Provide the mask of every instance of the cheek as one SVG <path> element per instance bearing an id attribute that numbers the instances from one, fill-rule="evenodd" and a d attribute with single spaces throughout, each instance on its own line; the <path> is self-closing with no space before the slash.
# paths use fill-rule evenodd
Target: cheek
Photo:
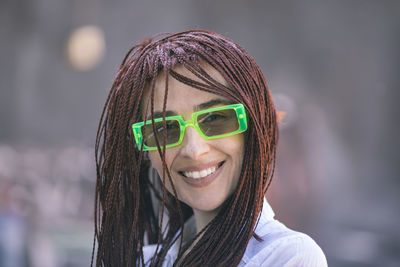
<path id="1" fill-rule="evenodd" d="M 239 183 L 240 177 L 241 172 L 242 172 L 244 156 L 245 145 L 244 142 L 244 138 L 242 135 L 240 139 L 236 144 L 235 149 L 236 150 L 231 152 L 236 154 L 236 156 L 234 159 L 234 166 L 233 171 L 234 173 L 232 174 L 234 178 L 233 182 L 234 186 L 232 189 L 233 189 L 234 191 Z"/>
<path id="2" fill-rule="evenodd" d="M 156 170 L 160 177 L 160 179 L 162 179 L 163 169 L 163 164 L 160 156 L 158 152 L 159 151 L 149 151 L 149 157 L 152 167 Z M 166 154 L 166 158 L 165 159 L 168 169 L 170 169 L 171 163 L 171 157 L 170 153 L 167 152 Z M 167 176 L 167 173 L 165 173 L 166 177 L 166 186 L 167 190 L 171 192 L 172 186 L 170 185 L 169 180 Z"/>
<path id="3" fill-rule="evenodd" d="M 227 152 L 226 152 L 234 157 L 236 162 L 237 161 L 242 162 L 244 154 L 244 150 L 245 144 L 244 135 L 236 135 L 238 136 L 233 136 L 231 140 L 230 139 L 230 144 L 225 145 Z"/>
<path id="4" fill-rule="evenodd" d="M 237 184 L 240 177 L 239 178 L 243 165 L 244 153 L 245 147 L 244 136 L 242 135 L 238 135 L 240 136 L 235 136 L 235 140 L 231 143 L 229 154 L 230 153 L 233 159 L 233 174 L 235 184 Z"/>
<path id="5" fill-rule="evenodd" d="M 159 151 L 149 151 L 149 158 L 153 167 L 162 174 L 162 168 L 163 164 L 160 156 L 158 152 Z M 174 156 L 172 152 L 173 152 L 173 149 L 169 149 L 166 151 L 165 160 L 166 164 L 169 169 L 170 169 L 172 162 L 172 160 Z"/>
<path id="6" fill-rule="evenodd" d="M 149 151 L 149 157 L 152 167 L 156 169 L 159 174 L 160 172 L 160 168 L 162 168 L 162 162 L 159 156 L 157 151 Z"/>
<path id="7" fill-rule="evenodd" d="M 237 179 L 240 174 L 242 167 L 244 155 L 245 145 L 245 136 L 243 135 L 234 135 L 236 136 L 229 137 L 226 139 L 221 139 L 218 144 L 218 150 L 229 156 L 232 160 L 231 173 L 233 175 L 234 179 Z"/>

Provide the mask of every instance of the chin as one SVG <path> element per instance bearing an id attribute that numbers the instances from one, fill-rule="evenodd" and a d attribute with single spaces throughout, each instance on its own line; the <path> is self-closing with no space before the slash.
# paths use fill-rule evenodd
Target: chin
<path id="1" fill-rule="evenodd" d="M 211 212 L 218 211 L 225 201 L 226 199 L 224 198 L 212 197 L 202 194 L 204 195 L 200 196 L 193 195 L 193 197 L 189 199 L 183 200 L 182 201 L 184 202 L 193 209 L 198 211 L 207 212 Z"/>

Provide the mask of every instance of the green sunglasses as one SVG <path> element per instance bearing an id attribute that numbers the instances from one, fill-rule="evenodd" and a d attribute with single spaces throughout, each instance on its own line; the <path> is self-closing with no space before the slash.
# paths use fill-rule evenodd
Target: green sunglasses
<path id="1" fill-rule="evenodd" d="M 243 104 L 232 104 L 203 110 L 191 113 L 192 120 L 185 121 L 182 116 L 169 116 L 165 118 L 165 128 L 163 118 L 158 118 L 154 119 L 154 129 L 153 126 L 153 120 L 149 120 L 142 122 L 134 123 L 132 127 L 136 143 L 139 150 L 143 146 L 143 151 L 157 150 L 156 138 L 162 148 L 164 145 L 164 133 L 166 130 L 166 148 L 177 146 L 181 144 L 183 140 L 186 128 L 190 126 L 195 128 L 202 138 L 208 140 L 222 138 L 241 133 L 247 130 L 247 116 Z"/>

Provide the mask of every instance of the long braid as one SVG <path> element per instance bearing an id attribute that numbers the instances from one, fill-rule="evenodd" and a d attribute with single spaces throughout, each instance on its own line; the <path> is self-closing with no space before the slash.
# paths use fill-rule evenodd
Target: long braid
<path id="1" fill-rule="evenodd" d="M 161 266 L 168 250 L 183 232 L 183 223 L 191 213 L 184 204 L 177 200 L 177 194 L 165 161 L 165 149 L 160 149 L 159 141 L 165 142 L 166 136 L 161 140 L 156 139 L 159 155 L 163 163 L 162 184 L 160 193 L 148 178 L 149 161 L 143 157 L 142 148 L 136 148 L 130 126 L 145 117 L 141 114 L 140 103 L 146 102 L 151 104 L 150 115 L 154 120 L 154 80 L 162 71 L 166 72 L 165 98 L 163 105 L 163 116 L 164 120 L 168 93 L 168 80 L 169 76 L 194 88 L 222 96 L 244 104 L 249 120 L 243 164 L 239 182 L 235 191 L 223 205 L 218 215 L 183 249 L 181 238 L 180 249 L 175 264 L 186 266 L 222 265 L 233 266 L 239 263 L 257 224 L 264 196 L 271 182 L 274 171 L 278 130 L 276 124 L 275 109 L 264 76 L 257 65 L 244 49 L 226 38 L 211 32 L 202 30 L 194 30 L 171 35 L 155 40 L 149 39 L 131 48 L 123 60 L 111 89 L 101 116 L 96 138 L 95 151 L 97 177 L 95 207 L 95 228 L 92 261 L 93 266 L 95 247 L 97 242 L 96 266 L 127 266 L 144 265 L 143 252 L 146 237 L 148 243 L 157 243 L 157 248 L 151 264 L 155 266 Z M 226 81 L 228 86 L 219 83 L 202 68 L 204 62 L 218 71 Z M 193 80 L 174 71 L 173 66 L 182 65 L 200 79 Z M 151 200 L 151 192 L 161 201 L 161 214 L 155 214 Z M 168 217 L 167 233 L 163 232 L 160 221 L 164 220 L 164 207 L 167 211 Z M 166 178 L 172 184 L 172 194 L 165 191 Z M 143 99 L 144 91 L 150 89 L 150 100 Z M 180 229 L 180 234 L 176 238 L 175 233 Z M 189 246 L 191 251 L 184 252 Z"/>

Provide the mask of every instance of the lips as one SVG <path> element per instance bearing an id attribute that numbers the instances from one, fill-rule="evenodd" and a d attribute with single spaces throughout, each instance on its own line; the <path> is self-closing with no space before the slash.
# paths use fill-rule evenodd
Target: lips
<path id="1" fill-rule="evenodd" d="M 184 181 L 190 185 L 196 187 L 203 187 L 208 185 L 212 183 L 217 177 L 222 170 L 224 166 L 225 161 L 220 161 L 222 162 L 214 163 L 210 163 L 205 165 L 193 167 L 186 168 L 178 172 L 183 178 Z"/>

